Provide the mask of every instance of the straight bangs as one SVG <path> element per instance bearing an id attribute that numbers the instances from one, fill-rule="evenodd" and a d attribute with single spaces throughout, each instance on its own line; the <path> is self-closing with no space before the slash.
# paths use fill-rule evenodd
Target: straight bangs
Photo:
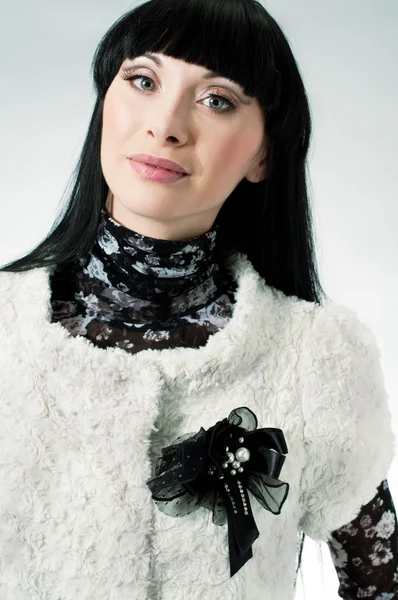
<path id="1" fill-rule="evenodd" d="M 121 17 L 106 34 L 97 49 L 93 62 L 93 76 L 99 95 L 102 99 L 124 60 L 133 59 L 147 52 L 164 54 L 208 69 L 239 84 L 248 96 L 258 98 L 264 110 L 278 111 L 276 103 L 281 97 L 282 84 L 276 58 L 273 52 L 275 45 L 274 33 L 267 23 L 271 18 L 256 0 L 209 0 L 205 2 L 198 0 L 151 0 Z"/>

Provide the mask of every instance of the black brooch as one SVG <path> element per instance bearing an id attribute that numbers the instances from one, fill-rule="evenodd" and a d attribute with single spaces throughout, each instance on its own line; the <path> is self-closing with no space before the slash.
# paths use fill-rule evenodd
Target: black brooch
<path id="1" fill-rule="evenodd" d="M 245 406 L 232 410 L 229 416 L 207 430 L 202 428 L 195 434 L 186 434 L 177 438 L 171 445 L 163 449 L 156 468 L 156 477 L 148 481 L 147 484 L 158 507 L 164 514 L 175 517 L 183 517 L 203 506 L 213 512 L 212 523 L 223 526 L 228 521 L 228 531 L 231 578 L 253 556 L 252 544 L 260 536 L 252 514 L 248 491 L 252 493 L 262 507 L 276 515 L 280 513 L 289 491 L 289 485 L 278 479 L 288 451 L 282 430 L 277 428 L 257 429 L 258 420 L 255 414 Z"/>

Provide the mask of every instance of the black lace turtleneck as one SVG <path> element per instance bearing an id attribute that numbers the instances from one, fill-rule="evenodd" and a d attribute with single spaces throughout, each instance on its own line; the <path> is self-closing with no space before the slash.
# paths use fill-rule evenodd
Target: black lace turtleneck
<path id="1" fill-rule="evenodd" d="M 51 278 L 52 300 L 52 321 L 61 323 L 71 334 L 84 336 L 100 347 L 117 346 L 132 354 L 147 348 L 197 347 L 205 345 L 209 336 L 226 325 L 232 316 L 236 284 L 225 267 L 214 260 L 214 253 L 217 236 L 217 227 L 202 235 L 187 241 L 174 241 L 160 240 L 137 234 L 114 221 L 107 212 L 103 211 L 96 241 L 89 256 L 75 261 L 55 271 Z M 334 532 L 328 545 L 340 583 L 339 597 L 349 599 L 398 600 L 398 574 L 397 519 L 388 481 L 382 481 L 375 498 L 364 507 L 354 521 Z"/>
<path id="2" fill-rule="evenodd" d="M 89 256 L 78 259 L 55 271 L 51 278 L 53 322 L 59 321 L 74 335 L 83 335 L 99 347 L 118 346 L 132 354 L 148 347 L 165 348 L 180 346 L 198 347 L 204 345 L 211 334 L 225 326 L 232 316 L 236 283 L 225 267 L 214 260 L 217 235 L 217 224 L 208 232 L 189 240 L 179 241 L 162 240 L 141 235 L 116 222 L 104 209 L 99 226 L 96 240 Z"/>

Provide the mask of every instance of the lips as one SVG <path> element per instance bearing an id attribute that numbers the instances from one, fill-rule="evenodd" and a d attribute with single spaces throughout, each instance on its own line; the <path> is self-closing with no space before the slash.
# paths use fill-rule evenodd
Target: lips
<path id="1" fill-rule="evenodd" d="M 164 167 L 160 167 L 150 163 L 145 163 L 143 164 L 147 164 L 147 165 L 157 169 L 162 169 L 167 170 L 171 172 L 177 172 L 176 170 L 166 169 Z"/>
<path id="2" fill-rule="evenodd" d="M 130 159 L 139 162 L 145 163 L 151 166 L 169 170 L 170 171 L 181 173 L 189 175 L 189 174 L 180 164 L 175 162 L 168 159 L 165 159 L 151 155 L 145 154 L 135 154 L 128 157 Z"/>
<path id="3" fill-rule="evenodd" d="M 189 177 L 189 175 L 163 168 L 159 167 L 158 168 L 151 166 L 144 162 L 140 162 L 130 159 L 129 162 L 132 169 L 136 172 L 144 179 L 148 180 L 152 182 L 167 183 L 176 183 Z"/>

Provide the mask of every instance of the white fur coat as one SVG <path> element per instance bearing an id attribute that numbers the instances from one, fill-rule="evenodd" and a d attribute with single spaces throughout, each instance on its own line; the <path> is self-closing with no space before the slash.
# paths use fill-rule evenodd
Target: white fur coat
<path id="1" fill-rule="evenodd" d="M 212 336 L 205 347 L 142 351 L 132 355 L 119 348 L 100 349 L 84 337 L 73 337 L 60 323 L 51 323 L 49 269 L 41 268 L 22 273 L 0 273 L 0 599 L 12 600 L 292 600 L 294 596 L 298 529 L 314 539 L 326 541 L 330 532 L 354 519 L 362 506 L 373 498 L 381 481 L 386 478 L 395 452 L 395 442 L 377 343 L 370 329 L 348 308 L 332 303 L 323 307 L 285 294 L 266 285 L 243 253 L 230 258 L 230 269 L 238 284 L 233 318 L 226 327 Z M 162 450 L 180 435 L 207 429 L 240 406 L 247 406 L 257 415 L 259 428 L 273 427 L 282 429 L 289 450 L 279 478 L 291 486 L 280 516 L 267 511 L 250 495 L 252 511 L 260 535 L 253 545 L 253 557 L 230 578 L 227 527 L 213 525 L 211 512 L 203 507 L 183 518 L 168 517 L 156 507 L 146 482 L 155 475 L 155 463 Z"/>

